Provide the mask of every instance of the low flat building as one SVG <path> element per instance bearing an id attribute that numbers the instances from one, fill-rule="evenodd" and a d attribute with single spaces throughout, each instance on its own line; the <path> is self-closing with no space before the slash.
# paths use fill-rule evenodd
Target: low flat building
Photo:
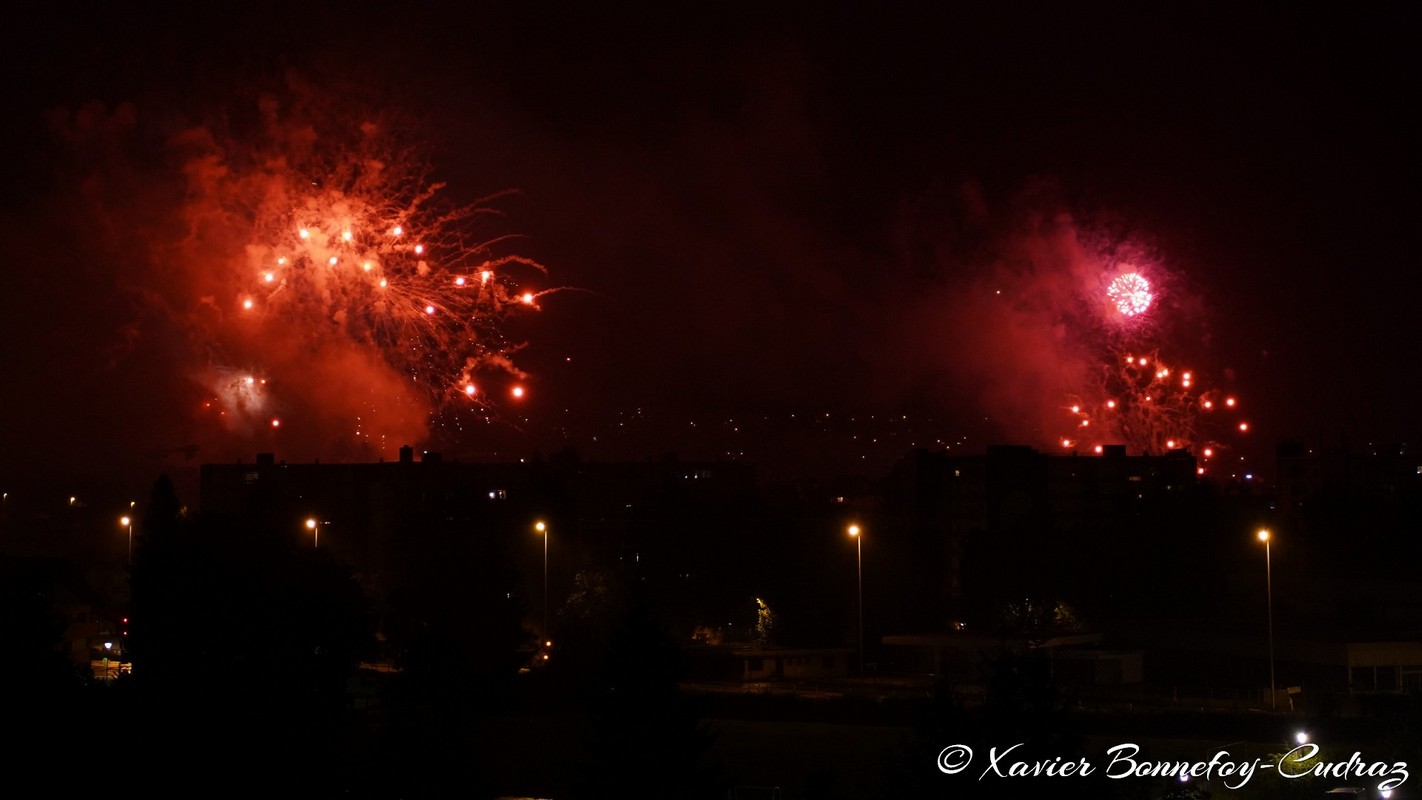
<path id="1" fill-rule="evenodd" d="M 849 663 L 854 651 L 848 648 L 749 648 L 735 651 L 743 664 L 742 679 L 747 681 L 786 680 L 808 680 L 846 677 L 849 673 Z"/>

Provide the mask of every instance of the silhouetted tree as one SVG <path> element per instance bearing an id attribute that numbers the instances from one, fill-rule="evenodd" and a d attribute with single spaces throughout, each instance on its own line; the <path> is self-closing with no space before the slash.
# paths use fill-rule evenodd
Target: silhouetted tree
<path id="1" fill-rule="evenodd" d="M 413 554 L 407 578 L 391 595 L 384 626 L 388 647 L 400 672 L 391 685 L 387 703 L 389 724 L 382 743 L 383 775 L 396 781 L 392 789 L 406 796 L 485 796 L 492 792 L 476 748 L 476 734 L 485 717 L 510 703 L 519 669 L 529 661 L 532 640 L 522 623 L 524 609 L 508 584 L 511 579 L 492 543 L 483 542 L 479 553 L 464 548 L 452 540 L 447 551 L 434 548 Z"/>
<path id="2" fill-rule="evenodd" d="M 196 774 L 226 774 L 234 786 L 256 787 L 280 774 L 294 789 L 302 779 L 330 787 L 332 770 L 340 758 L 347 709 L 346 686 L 362 659 L 374 655 L 374 622 L 367 600 L 349 572 L 322 552 L 298 546 L 290 532 L 260 518 L 194 519 L 185 514 L 166 478 L 156 484 L 135 557 L 130 628 L 135 682 L 144 710 L 134 735 L 146 738 L 142 767 L 177 784 Z"/>
<path id="3" fill-rule="evenodd" d="M 557 614 L 556 628 L 558 640 L 553 660 L 546 671 L 561 694 L 582 697 L 594 683 L 599 667 L 604 661 L 625 600 L 623 593 L 609 573 L 589 569 L 574 576 L 574 588 Z"/>
<path id="4" fill-rule="evenodd" d="M 148 692 L 178 695 L 188 692 L 216 656 L 216 643 L 209 640 L 214 629 L 211 616 L 219 603 L 216 559 L 188 533 L 186 520 L 171 481 L 164 475 L 155 482 L 135 546 L 134 562 L 131 572 L 131 612 L 129 646 L 133 656 L 135 680 Z"/>
<path id="5" fill-rule="evenodd" d="M 1006 604 L 997 622 L 997 630 L 1003 636 L 1021 639 L 1032 646 L 1040 646 L 1053 637 L 1080 633 L 1087 630 L 1087 626 L 1072 607 L 1060 599 L 1026 597 L 1020 601 Z"/>
<path id="6" fill-rule="evenodd" d="M 1040 650 L 1005 648 L 988 656 L 986 666 L 986 691 L 978 728 L 987 740 L 999 742 L 1024 742 L 1064 758 L 1079 753 L 1083 740 L 1077 723 L 1068 710 L 1053 679 L 1049 655 Z"/>
<path id="7" fill-rule="evenodd" d="M 68 723 L 78 716 L 84 673 L 65 650 L 65 622 L 56 612 L 54 600 L 56 581 L 52 563 L 0 563 L 0 631 L 3 635 L 4 653 L 0 660 L 0 713 L 11 733 L 6 759 L 12 781 L 25 774 L 43 778 L 48 771 L 64 763 L 67 753 L 60 743 Z"/>
<path id="8" fill-rule="evenodd" d="M 692 700 L 681 692 L 679 682 L 683 669 L 680 647 L 656 613 L 651 599 L 633 583 L 627 594 L 619 622 L 613 632 L 588 703 L 589 726 L 585 746 L 588 763 L 577 791 L 580 798 L 720 798 L 726 790 L 717 767 L 707 759 L 712 737 L 702 722 Z"/>

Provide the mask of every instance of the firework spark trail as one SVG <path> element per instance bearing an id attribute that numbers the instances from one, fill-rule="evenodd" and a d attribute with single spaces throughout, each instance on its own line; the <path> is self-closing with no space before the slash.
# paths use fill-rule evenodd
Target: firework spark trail
<path id="1" fill-rule="evenodd" d="M 257 281 L 242 302 L 244 311 L 325 318 L 345 338 L 382 349 L 402 372 L 436 392 L 465 386 L 480 367 L 496 362 L 518 377 L 524 377 L 506 361 L 494 358 L 509 349 L 496 324 L 515 306 L 534 307 L 539 293 L 521 290 L 509 277 L 509 267 L 542 267 L 519 256 L 489 257 L 488 245 L 467 246 L 440 235 L 440 228 L 458 222 L 454 217 L 441 218 L 434 227 L 417 224 L 418 207 L 393 219 L 391 209 L 361 207 L 348 196 L 335 194 L 304 205 L 298 219 L 289 219 L 287 236 L 249 248 Z"/>
<path id="2" fill-rule="evenodd" d="M 1240 409 L 1238 399 L 1203 385 L 1194 370 L 1174 370 L 1153 352 L 1118 355 L 1114 361 L 1103 366 L 1099 377 L 1087 394 L 1073 399 L 1068 409 L 1077 431 L 1062 438 L 1061 445 L 1069 449 L 1087 449 L 1100 454 L 1106 444 L 1123 444 L 1131 451 L 1161 454 L 1174 449 L 1187 449 L 1207 463 L 1219 454 L 1228 431 L 1247 432 L 1250 423 L 1233 415 Z"/>

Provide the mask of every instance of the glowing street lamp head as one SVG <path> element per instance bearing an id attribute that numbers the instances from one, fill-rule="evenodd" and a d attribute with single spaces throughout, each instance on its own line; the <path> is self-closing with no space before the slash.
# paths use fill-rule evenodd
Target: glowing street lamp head
<path id="1" fill-rule="evenodd" d="M 317 527 L 317 520 L 314 518 L 308 518 L 305 522 L 306 529 L 313 530 Z"/>
<path id="2" fill-rule="evenodd" d="M 848 525 L 847 531 L 848 535 L 852 537 L 856 537 L 860 535 L 861 529 L 859 525 L 855 524 Z"/>
<path id="3" fill-rule="evenodd" d="M 546 524 L 542 521 L 537 521 L 534 527 L 536 531 L 540 533 L 545 533 L 547 529 Z"/>
<path id="4" fill-rule="evenodd" d="M 120 522 L 121 526 L 126 526 L 130 525 L 132 521 L 131 517 L 125 515 L 121 517 Z"/>
<path id="5" fill-rule="evenodd" d="M 1261 542 L 1267 542 L 1271 539 L 1271 534 L 1269 530 L 1265 529 L 1260 529 L 1257 533 L 1257 539 Z"/>

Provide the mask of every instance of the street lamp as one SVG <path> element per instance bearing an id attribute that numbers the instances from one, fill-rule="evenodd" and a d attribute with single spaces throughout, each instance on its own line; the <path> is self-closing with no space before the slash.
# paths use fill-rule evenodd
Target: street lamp
<path id="1" fill-rule="evenodd" d="M 305 523 L 306 528 L 313 532 L 313 543 L 314 548 L 319 548 L 319 528 L 320 524 L 316 518 L 308 518 Z"/>
<path id="2" fill-rule="evenodd" d="M 856 540 L 857 562 L 858 604 L 858 618 L 860 677 L 864 677 L 864 649 L 863 599 L 862 564 L 862 530 L 858 524 L 850 524 L 847 529 L 848 535 Z"/>
<path id="3" fill-rule="evenodd" d="M 120 518 L 120 524 L 128 529 L 128 562 L 131 566 L 132 560 L 132 537 L 133 529 L 132 525 L 133 521 L 131 516 L 125 515 Z"/>
<path id="4" fill-rule="evenodd" d="M 540 520 L 535 523 L 535 530 L 543 537 L 544 551 L 544 565 L 543 628 L 542 634 L 546 640 L 548 634 L 548 620 L 549 614 L 548 591 L 548 552 L 549 532 L 546 524 Z"/>
<path id="5" fill-rule="evenodd" d="M 1264 543 L 1266 548 L 1266 588 L 1268 607 L 1269 655 L 1270 670 L 1271 710 L 1277 710 L 1277 704 L 1275 688 L 1274 641 L 1272 619 L 1272 588 L 1270 544 L 1271 534 L 1268 529 L 1260 529 L 1257 533 L 1258 540 Z"/>

